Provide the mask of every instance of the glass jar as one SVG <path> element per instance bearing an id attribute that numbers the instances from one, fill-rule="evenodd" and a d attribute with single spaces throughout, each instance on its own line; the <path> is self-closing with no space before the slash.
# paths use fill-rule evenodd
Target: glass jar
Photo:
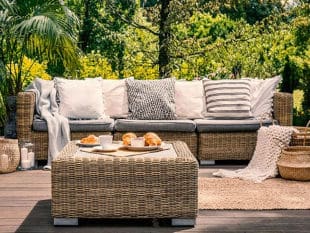
<path id="1" fill-rule="evenodd" d="M 34 144 L 28 141 L 24 141 L 26 142 L 21 143 L 21 150 L 20 148 L 21 156 L 21 169 L 23 170 L 27 170 L 31 169 L 35 167 L 35 159 L 34 148 Z"/>

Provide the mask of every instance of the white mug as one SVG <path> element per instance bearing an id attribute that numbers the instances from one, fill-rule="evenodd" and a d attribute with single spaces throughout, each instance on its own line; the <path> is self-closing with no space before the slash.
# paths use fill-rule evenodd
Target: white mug
<path id="1" fill-rule="evenodd" d="M 113 138 L 113 136 L 111 135 L 100 135 L 99 137 L 99 141 L 102 148 L 103 148 L 112 144 Z"/>
<path id="2" fill-rule="evenodd" d="M 142 137 L 138 137 L 136 138 L 132 138 L 131 141 L 131 146 L 136 147 L 144 147 L 145 145 L 145 139 Z"/>

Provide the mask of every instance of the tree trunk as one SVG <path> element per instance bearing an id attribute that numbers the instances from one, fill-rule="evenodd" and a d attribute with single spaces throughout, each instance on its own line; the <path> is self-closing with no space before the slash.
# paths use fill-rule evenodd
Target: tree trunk
<path id="1" fill-rule="evenodd" d="M 170 25 L 168 21 L 169 13 L 170 13 L 169 9 L 169 5 L 171 0 L 162 0 L 160 1 L 161 5 L 160 13 L 159 32 L 159 53 L 158 58 L 159 70 L 160 78 L 164 78 L 169 76 L 171 72 L 171 70 L 169 66 L 170 63 L 169 46 L 171 35 L 171 31 Z"/>
<path id="2" fill-rule="evenodd" d="M 81 29 L 80 36 L 80 40 L 81 44 L 80 46 L 83 52 L 87 52 L 88 47 L 90 38 L 91 35 L 90 35 L 93 29 L 92 27 L 93 25 L 91 21 L 90 12 L 92 6 L 90 5 L 95 4 L 90 0 L 85 0 L 84 3 L 85 10 L 84 13 L 84 21 Z"/>

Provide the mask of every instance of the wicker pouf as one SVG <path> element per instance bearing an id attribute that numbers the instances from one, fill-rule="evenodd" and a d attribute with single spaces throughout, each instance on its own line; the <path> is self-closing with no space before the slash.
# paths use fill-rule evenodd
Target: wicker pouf
<path id="1" fill-rule="evenodd" d="M 310 181 L 310 147 L 306 146 L 292 146 L 282 151 L 281 156 L 277 164 L 278 166 L 281 177 L 288 179 L 302 181 Z"/>
<path id="2" fill-rule="evenodd" d="M 8 173 L 16 171 L 17 166 L 19 165 L 20 159 L 20 154 L 19 150 L 18 141 L 19 140 L 11 139 L 0 138 L 0 173 Z"/>

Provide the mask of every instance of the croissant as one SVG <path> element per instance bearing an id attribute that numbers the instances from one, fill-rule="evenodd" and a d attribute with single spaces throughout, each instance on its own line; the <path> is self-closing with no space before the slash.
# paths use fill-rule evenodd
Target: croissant
<path id="1" fill-rule="evenodd" d="M 98 143 L 98 137 L 97 137 L 94 135 L 90 135 L 86 137 L 85 137 L 80 140 L 81 143 L 88 144 L 94 144 Z"/>
<path id="2" fill-rule="evenodd" d="M 161 145 L 162 141 L 158 135 L 152 132 L 149 132 L 147 133 L 143 136 L 145 140 L 145 145 L 148 146 L 157 146 Z"/>
<path id="3" fill-rule="evenodd" d="M 130 133 L 125 133 L 122 137 L 123 144 L 129 146 L 127 145 L 131 145 L 131 139 L 133 138 L 137 138 L 137 135 L 134 133 L 128 132 Z"/>

